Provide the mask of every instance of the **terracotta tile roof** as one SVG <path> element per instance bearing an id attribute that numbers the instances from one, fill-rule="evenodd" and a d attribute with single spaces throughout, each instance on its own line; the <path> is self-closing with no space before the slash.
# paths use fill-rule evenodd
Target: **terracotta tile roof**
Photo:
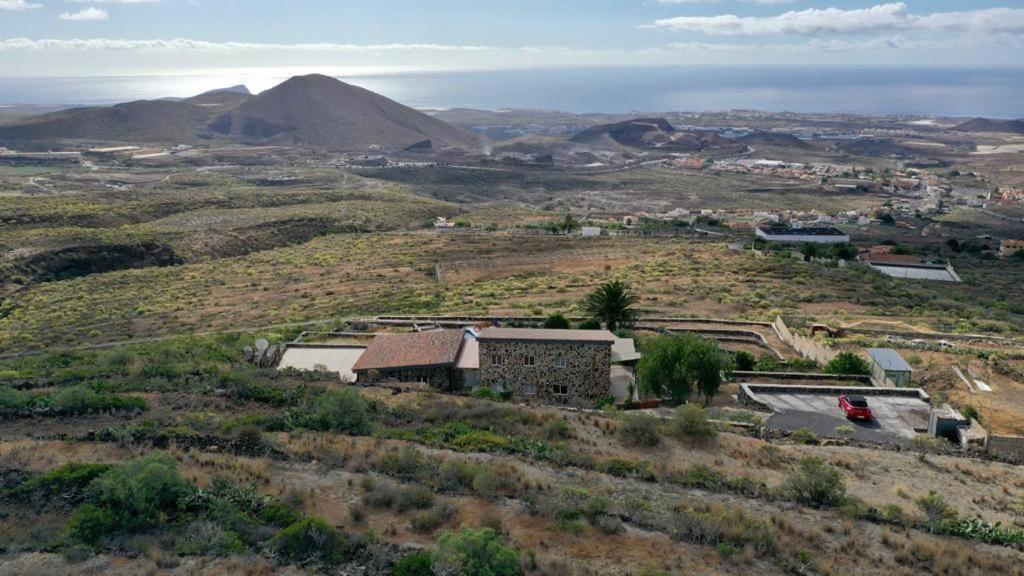
<path id="1" fill-rule="evenodd" d="M 463 329 L 451 329 L 405 334 L 381 334 L 376 336 L 353 367 L 352 371 L 364 371 L 374 369 L 385 369 L 444 366 L 454 364 L 463 340 Z"/>
<path id="2" fill-rule="evenodd" d="M 491 327 L 480 332 L 478 339 L 482 341 L 489 340 L 517 340 L 540 341 L 573 342 L 600 343 L 614 344 L 615 336 L 607 330 L 540 329 L 536 328 L 497 328 Z"/>

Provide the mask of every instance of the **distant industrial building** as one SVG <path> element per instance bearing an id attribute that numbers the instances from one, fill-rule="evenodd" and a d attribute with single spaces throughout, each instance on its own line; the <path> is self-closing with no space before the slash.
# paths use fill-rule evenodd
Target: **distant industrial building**
<path id="1" fill-rule="evenodd" d="M 891 261 L 899 255 L 893 255 L 884 257 L 890 261 L 881 261 L 876 256 L 867 262 L 870 267 L 885 275 L 895 278 L 913 280 L 929 280 L 949 282 L 962 282 L 960 277 L 949 263 L 943 264 L 905 263 Z"/>
<path id="2" fill-rule="evenodd" d="M 849 242 L 850 238 L 848 234 L 837 228 L 829 226 L 797 227 L 775 226 L 759 226 L 756 230 L 757 237 L 773 242 L 800 243 L 840 244 Z"/>
<path id="3" fill-rule="evenodd" d="M 77 152 L 19 152 L 3 149 L 0 152 L 0 164 L 17 165 L 50 165 L 79 164 L 81 161 L 81 155 Z"/>
<path id="4" fill-rule="evenodd" d="M 868 350 L 872 369 L 872 378 L 878 386 L 893 386 L 901 388 L 905 388 L 910 386 L 913 369 L 894 349 L 873 348 Z"/>

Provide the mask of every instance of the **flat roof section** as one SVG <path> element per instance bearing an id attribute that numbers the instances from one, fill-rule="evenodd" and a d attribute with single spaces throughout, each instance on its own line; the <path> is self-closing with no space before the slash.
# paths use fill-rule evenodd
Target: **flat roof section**
<path id="1" fill-rule="evenodd" d="M 757 229 L 768 235 L 789 236 L 846 236 L 847 234 L 838 228 L 832 227 L 805 227 L 801 228 L 779 227 L 768 227 L 762 226 Z"/>
<path id="2" fill-rule="evenodd" d="M 897 351 L 887 348 L 872 348 L 867 350 L 869 355 L 880 367 L 887 371 L 896 371 L 913 372 L 913 368 L 904 360 Z"/>
<path id="3" fill-rule="evenodd" d="M 354 381 L 356 376 L 352 369 L 366 348 L 356 346 L 316 347 L 306 347 L 290 345 L 286 349 L 279 364 L 279 369 L 291 368 L 299 370 L 313 371 L 320 367 L 324 367 L 329 371 L 338 373 L 341 379 Z"/>

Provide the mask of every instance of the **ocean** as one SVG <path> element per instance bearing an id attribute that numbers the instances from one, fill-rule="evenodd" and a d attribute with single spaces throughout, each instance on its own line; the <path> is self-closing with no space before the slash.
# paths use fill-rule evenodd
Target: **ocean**
<path id="1" fill-rule="evenodd" d="M 708 111 L 751 109 L 776 112 L 888 114 L 965 117 L 1024 118 L 1024 69 L 941 70 L 937 69 L 766 67 L 724 68 L 696 67 L 677 68 L 633 67 L 399 73 L 339 76 L 343 80 L 380 93 L 405 104 L 419 108 L 540 109 L 585 113 L 590 112 L 624 113 L 635 112 Z M 242 83 L 259 92 L 287 78 L 280 71 L 266 72 L 248 70 L 172 75 L 44 78 L 0 78 L 0 105 L 26 105 L 110 104 L 130 100 L 188 96 L 216 88 Z"/>

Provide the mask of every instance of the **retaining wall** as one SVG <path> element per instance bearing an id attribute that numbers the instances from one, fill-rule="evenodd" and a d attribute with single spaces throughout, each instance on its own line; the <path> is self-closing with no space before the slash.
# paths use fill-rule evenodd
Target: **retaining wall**
<path id="1" fill-rule="evenodd" d="M 780 315 L 772 325 L 773 329 L 781 340 L 792 347 L 804 357 L 815 361 L 822 365 L 827 364 L 836 357 L 838 353 L 833 349 L 822 344 L 816 340 L 792 333 Z"/>
<path id="2" fill-rule="evenodd" d="M 985 447 L 989 455 L 1002 460 L 1017 463 L 1024 463 L 1024 437 L 1013 436 L 990 435 L 986 438 Z"/>

